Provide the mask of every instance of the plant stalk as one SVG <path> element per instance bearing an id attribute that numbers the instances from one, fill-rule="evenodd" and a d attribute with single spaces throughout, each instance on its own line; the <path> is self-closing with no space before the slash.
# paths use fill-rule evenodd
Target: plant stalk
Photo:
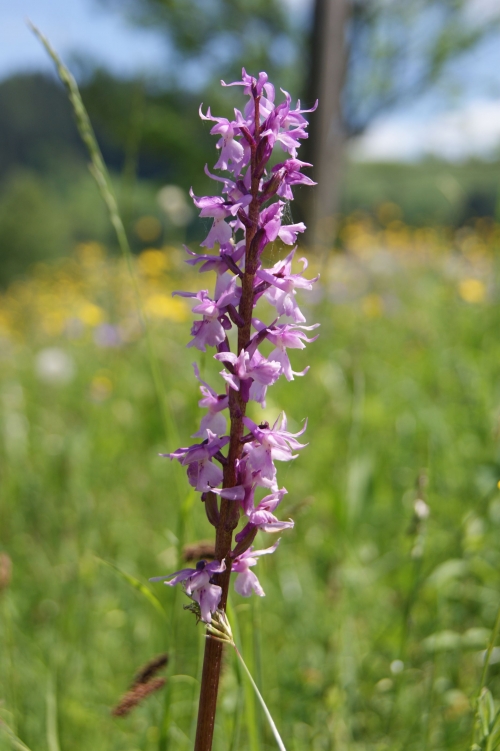
<path id="1" fill-rule="evenodd" d="M 254 97 L 255 106 L 254 115 L 255 129 L 254 142 L 251 146 L 251 161 L 252 179 L 251 188 L 252 200 L 249 206 L 249 219 L 251 224 L 246 231 L 245 268 L 242 280 L 242 294 L 238 311 L 242 321 L 242 326 L 238 328 L 238 355 L 249 342 L 254 301 L 254 282 L 257 265 L 258 248 L 251 244 L 258 230 L 260 204 L 259 197 L 259 178 L 256 174 L 256 155 L 260 129 L 259 96 Z M 211 638 L 206 640 L 199 705 L 196 737 L 194 751 L 211 751 L 212 745 L 223 649 L 223 642 Z M 232 544 L 233 532 L 239 521 L 239 509 L 235 502 L 222 498 L 220 508 L 220 517 L 216 532 L 215 559 L 226 563 L 226 570 L 214 578 L 222 590 L 219 608 L 225 612 L 229 587 L 232 561 L 230 556 Z M 246 411 L 246 403 L 239 392 L 229 389 L 230 437 L 227 463 L 224 468 L 223 488 L 231 488 L 237 484 L 236 462 L 241 457 L 243 446 L 241 441 L 244 426 L 243 421 Z"/>

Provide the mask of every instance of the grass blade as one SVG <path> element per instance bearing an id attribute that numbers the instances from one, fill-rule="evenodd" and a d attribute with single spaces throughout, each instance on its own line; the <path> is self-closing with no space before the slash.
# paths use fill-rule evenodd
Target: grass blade
<path id="1" fill-rule="evenodd" d="M 156 596 L 139 580 L 127 573 L 123 571 L 118 567 L 116 565 L 96 556 L 96 560 L 118 573 L 130 586 L 142 594 L 154 608 L 162 617 L 164 620 L 168 621 L 167 614 L 163 606 Z"/>
<path id="2" fill-rule="evenodd" d="M 255 696 L 249 683 L 243 679 L 244 708 L 245 722 L 247 729 L 249 739 L 250 751 L 259 751 L 261 747 L 260 738 L 260 724 L 258 720 L 258 714 L 255 700 Z M 243 622 L 242 635 L 242 639 L 241 643 L 249 661 L 251 671 L 255 671 L 255 645 L 253 635 L 253 625 L 250 610 Z M 253 607 L 249 604 L 250 609 Z"/>
<path id="3" fill-rule="evenodd" d="M 264 712 L 280 751 L 286 751 L 286 749 L 269 710 L 249 670 L 244 661 L 242 656 L 235 645 L 233 645 L 237 655 L 246 673 Z"/>
<path id="4" fill-rule="evenodd" d="M 57 701 L 56 692 L 52 676 L 49 676 L 47 688 L 46 701 L 46 721 L 47 743 L 49 751 L 60 751 L 60 747 L 58 734 L 57 711 Z"/>
<path id="5" fill-rule="evenodd" d="M 214 638 L 233 647 L 248 677 L 258 699 L 263 709 L 276 741 L 281 751 L 286 751 L 285 747 L 273 719 L 257 686 L 235 643 L 232 629 L 225 611 L 218 610 L 213 614 L 211 623 L 206 625 L 207 638 Z"/>
<path id="6" fill-rule="evenodd" d="M 168 632 L 168 639 L 167 650 L 171 657 L 169 666 L 172 676 L 175 672 L 177 656 L 175 646 L 177 638 L 179 618 L 182 611 L 180 607 L 180 590 L 175 586 L 171 603 L 171 617 Z M 158 742 L 158 751 L 168 751 L 170 743 L 171 715 L 170 709 L 174 688 L 172 682 L 168 680 L 164 698 L 162 714 L 159 726 L 160 730 Z M 186 533 L 190 513 L 196 496 L 191 489 L 180 506 L 177 522 L 177 553 L 178 561 L 182 560 L 182 551 L 185 543 Z"/>
<path id="7" fill-rule="evenodd" d="M 499 606 L 493 630 L 490 638 L 485 656 L 484 664 L 479 688 L 477 696 L 479 697 L 486 683 L 486 679 L 491 657 L 500 628 L 500 606 Z"/>
<path id="8" fill-rule="evenodd" d="M 75 80 L 47 39 L 34 24 L 28 21 L 28 25 L 42 44 L 54 63 L 61 81 L 65 87 L 74 112 L 78 130 L 82 139 L 88 150 L 91 161 L 90 170 L 98 186 L 102 197 L 107 207 L 110 220 L 114 228 L 119 246 L 125 258 L 132 282 L 139 316 L 145 333 L 149 360 L 152 376 L 163 421 L 166 436 L 175 441 L 177 437 L 177 429 L 167 403 L 166 394 L 157 358 L 155 354 L 137 280 L 132 263 L 132 254 L 123 222 L 121 218 L 109 174 L 105 164 L 88 115 Z"/>
<path id="9" fill-rule="evenodd" d="M 10 742 L 12 748 L 17 749 L 17 751 L 31 751 L 31 749 L 19 739 L 11 729 L 4 722 L 0 720 L 0 730 L 6 735 Z"/>

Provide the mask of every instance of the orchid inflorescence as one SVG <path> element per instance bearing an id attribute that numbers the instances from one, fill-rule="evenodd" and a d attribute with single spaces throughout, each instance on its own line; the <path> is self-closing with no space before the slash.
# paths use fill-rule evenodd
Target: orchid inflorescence
<path id="1" fill-rule="evenodd" d="M 190 191 L 200 216 L 214 219 L 210 231 L 201 245 L 209 249 L 219 246 L 218 254 L 197 254 L 189 250 L 189 265 L 201 264 L 200 272 L 213 271 L 217 274 L 213 298 L 208 291 L 173 293 L 194 299 L 193 313 L 199 316 L 192 326 L 189 346 L 205 352 L 207 346 L 216 348 L 215 360 L 222 364 L 223 394 L 202 380 L 197 364 L 192 364 L 202 395 L 199 406 L 208 409 L 195 436 L 202 441 L 163 456 L 178 460 L 187 470 L 188 482 L 201 496 L 209 520 L 216 528 L 215 560 L 153 579 L 171 586 L 182 582 L 186 594 L 199 605 L 202 620 L 209 624 L 219 607 L 224 608 L 230 571 L 236 572 L 235 590 L 244 596 L 265 594 L 252 569 L 262 555 L 275 552 L 279 542 L 263 550 L 254 550 L 253 543 L 258 531 L 276 533 L 293 527 L 293 521 L 279 521 L 274 514 L 287 491 L 277 485 L 275 461 L 290 461 L 304 445 L 296 439 L 304 433 L 306 425 L 297 433 L 289 433 L 284 412 L 271 427 L 266 421 L 258 425 L 246 416 L 247 404 L 251 399 L 266 407 L 266 390 L 282 375 L 289 381 L 308 372 L 293 372 L 287 349 L 302 349 L 317 338 L 307 335 L 320 324 L 305 326 L 306 320 L 296 301 L 296 290 L 310 290 L 316 279 L 305 279 L 306 259 L 302 258 L 302 273 L 291 273 L 296 248 L 270 268 L 263 268 L 261 261 L 264 249 L 278 238 L 292 247 L 305 227 L 304 223 L 284 224 L 288 201 L 293 199 L 292 186 L 315 184 L 300 171 L 310 165 L 296 158 L 301 139 L 307 138 L 307 122 L 299 101 L 293 110 L 290 95 L 283 91 L 285 100 L 275 106 L 275 89 L 264 72 L 254 79 L 243 68 L 241 81 L 222 86 L 242 86 L 249 99 L 242 113 L 236 108 L 234 121 L 200 112 L 201 118 L 215 123 L 210 132 L 220 136 L 217 146 L 221 153 L 214 169 L 229 171 L 234 179 L 213 175 L 206 166 L 205 173 L 222 185 L 222 195 L 197 197 Z M 254 316 L 254 308 L 262 297 L 275 309 L 274 320 L 267 325 Z M 278 143 L 289 158 L 268 168 L 274 146 Z M 242 515 L 246 523 L 236 535 L 233 549 L 232 534 Z M 266 340 L 273 348 L 266 358 L 259 349 Z M 254 497 L 262 488 L 266 494 L 260 501 Z M 232 329 L 237 331 L 231 350 Z M 227 430 L 227 410 L 230 418 L 229 434 Z"/>

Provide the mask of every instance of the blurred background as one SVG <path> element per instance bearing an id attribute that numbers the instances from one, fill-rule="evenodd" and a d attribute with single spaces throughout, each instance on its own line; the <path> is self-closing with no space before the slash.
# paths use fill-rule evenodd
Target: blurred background
<path id="1" fill-rule="evenodd" d="M 222 117 L 244 104 L 240 89 L 222 89 L 218 83 L 261 70 L 307 108 L 320 98 L 301 157 L 320 186 L 297 191 L 290 216 L 308 225 L 301 247 L 322 283 L 302 303 L 310 321 L 321 321 L 321 338 L 292 360 L 296 371 L 311 363 L 309 376 L 274 388 L 265 417 L 272 420 L 285 408 L 293 429 L 308 415 L 308 446 L 297 461 L 279 468 L 280 483 L 290 490 L 283 515 L 297 520 L 275 555 L 258 563 L 265 600 L 232 598 L 232 617 L 240 642 L 290 751 L 470 748 L 495 750 L 500 732 L 500 646 L 490 651 L 484 724 L 474 732 L 475 700 L 499 605 L 500 525 L 500 283 L 500 9 L 494 0 L 74 0 L 22 0 L 1 8 L 0 85 L 0 469 L 0 747 L 38 750 L 191 749 L 203 638 L 182 606 L 183 596 L 157 584 L 158 610 L 141 589 L 150 577 L 186 566 L 185 546 L 213 534 L 179 467 L 156 456 L 186 443 L 197 428 L 199 391 L 191 373 L 192 350 L 186 351 L 191 308 L 171 291 L 211 286 L 183 263 L 182 243 L 196 250 L 211 221 L 198 219 L 187 193 L 212 190 L 202 168 L 216 161 L 215 140 L 197 114 L 200 103 Z M 28 17 L 46 35 L 75 75 L 108 167 L 134 255 L 133 267 L 167 398 L 159 410 L 137 298 L 78 135 L 70 106 L 47 55 L 25 24 Z M 228 657 L 223 678 L 215 748 L 225 751 L 272 749 L 274 742 L 236 664 Z M 165 649 L 170 655 L 167 687 L 123 720 L 113 719 L 109 712 L 141 663 Z M 200 369 L 215 386 L 217 376 L 209 357 L 201 357 Z"/>
<path id="2" fill-rule="evenodd" d="M 38 260 L 67 255 L 78 241 L 92 239 L 112 245 L 110 230 L 86 167 L 87 158 L 74 126 L 70 108 L 48 57 L 24 23 L 28 17 L 43 30 L 75 73 L 106 160 L 120 187 L 123 212 L 137 251 L 159 237 L 166 242 L 201 238 L 202 232 L 186 194 L 192 184 L 200 194 L 208 184 L 201 168 L 212 159 L 213 140 L 196 113 L 201 100 L 225 115 L 232 105 L 231 93 L 220 88 L 219 79 L 237 80 L 243 64 L 251 71 L 265 69 L 274 81 L 310 107 L 319 96 L 323 104 L 311 118 L 311 138 L 302 158 L 314 163 L 313 174 L 322 188 L 298 194 L 294 213 L 310 227 L 305 244 L 330 246 L 336 236 L 337 219 L 357 211 L 378 220 L 385 203 L 393 204 L 392 218 L 413 226 L 470 226 L 478 218 L 495 218 L 498 208 L 498 169 L 500 134 L 498 58 L 498 9 L 492 0 L 341 1 L 277 0 L 270 2 L 169 2 L 165 0 L 76 0 L 72 3 L 23 1 L 2 11 L 5 41 L 0 52 L 0 166 L 0 239 L 3 285 Z M 143 215 L 155 217 L 156 223 L 136 223 Z"/>

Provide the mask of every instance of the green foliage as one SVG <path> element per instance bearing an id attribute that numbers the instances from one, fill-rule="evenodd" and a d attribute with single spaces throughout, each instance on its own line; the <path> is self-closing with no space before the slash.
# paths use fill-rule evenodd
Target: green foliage
<path id="1" fill-rule="evenodd" d="M 499 747 L 500 743 L 500 710 L 497 710 L 491 692 L 484 687 L 478 700 L 477 717 L 477 724 L 475 736 L 476 741 L 472 746 L 472 751 L 482 751 L 483 748 L 487 751 L 493 751 Z"/>
<path id="2" fill-rule="evenodd" d="M 0 194 L 0 246 L 2 250 L 2 263 L 0 267 L 0 284 L 4 284 L 12 278 L 21 274 L 33 263 L 62 255 L 67 251 L 69 236 L 69 227 L 64 218 L 60 219 L 56 197 L 47 193 L 43 180 L 33 173 L 20 171 L 11 175 L 10 179 L 3 185 Z"/>
<path id="3" fill-rule="evenodd" d="M 251 70 L 264 70 L 273 75 L 278 71 L 286 71 L 290 62 L 284 46 L 292 33 L 289 13 L 279 0 L 129 0 L 118 3 L 114 0 L 100 0 L 106 5 L 117 9 L 136 22 L 163 31 L 172 63 L 164 73 L 163 81 L 175 89 L 204 87 L 223 77 L 240 76 L 242 65 Z"/>
<path id="4" fill-rule="evenodd" d="M 249 71 L 266 70 L 272 79 L 288 90 L 301 91 L 303 100 L 312 104 L 316 83 L 312 78 L 321 75 L 322 61 L 314 59 L 318 48 L 312 30 L 312 18 L 324 4 L 321 0 L 311 3 L 311 13 L 303 13 L 279 0 L 163 0 L 100 0 L 103 4 L 118 10 L 133 22 L 163 32 L 170 64 L 162 74 L 161 88 L 176 92 L 185 89 L 209 95 L 211 102 L 225 101 L 218 90 L 219 79 L 238 80 L 242 65 Z M 357 0 L 346 9 L 346 35 L 345 83 L 342 96 L 343 126 L 347 137 L 363 131 L 381 112 L 411 101 L 440 82 L 446 82 L 450 64 L 499 31 L 500 14 L 473 15 L 469 3 L 462 0 Z"/>
<path id="5" fill-rule="evenodd" d="M 431 159 L 415 164 L 381 163 L 349 163 L 346 169 L 341 208 L 344 214 L 360 210 L 375 214 L 382 203 L 389 200 L 401 209 L 400 216 L 407 224 L 416 226 L 439 225 L 460 226 L 474 218 L 487 216 L 494 217 L 499 194 L 498 162 L 473 161 L 463 164 L 453 164 Z"/>
<path id="6" fill-rule="evenodd" d="M 308 376 L 276 387 L 265 414 L 271 419 L 284 407 L 294 429 L 309 415 L 308 446 L 296 461 L 279 467 L 281 481 L 289 490 L 282 516 L 296 519 L 295 531 L 283 535 L 279 554 L 258 564 L 267 597 L 252 604 L 233 593 L 231 624 L 288 751 L 335 749 L 463 749 L 473 729 L 472 699 L 480 687 L 482 663 L 499 604 L 498 567 L 500 561 L 499 428 L 497 264 L 492 258 L 495 239 L 448 254 L 432 244 L 407 254 L 383 249 L 374 235 L 358 253 L 336 257 L 323 271 L 323 299 L 315 302 L 322 336 L 304 352 L 293 353 L 296 370 L 312 364 Z M 0 717 L 29 748 L 43 748 L 48 731 L 62 750 L 101 751 L 157 748 L 163 714 L 161 695 L 153 695 L 127 719 L 113 720 L 109 712 L 141 663 L 168 650 L 174 663 L 168 682 L 170 748 L 190 749 L 202 637 L 181 593 L 147 582 L 148 577 L 182 568 L 182 543 L 211 538 L 212 531 L 196 498 L 190 508 L 176 487 L 185 487 L 182 469 L 157 454 L 176 447 L 165 444 L 144 342 L 132 325 L 133 301 L 126 272 L 118 261 L 100 256 L 89 252 L 16 285 L 0 298 L 2 422 L 0 512 L 3 551 L 13 560 L 13 581 L 0 592 Z M 197 428 L 199 393 L 191 373 L 192 352 L 185 349 L 187 321 L 153 318 L 153 335 L 182 445 Z M 221 687 L 216 748 L 250 748 L 241 676 L 229 654 Z M 152 276 L 143 256 L 137 263 L 146 310 L 154 310 L 150 300 L 201 283 L 171 254 L 168 275 Z M 495 749 L 500 677 L 497 647 L 493 648 L 486 685 L 494 704 L 482 693 L 480 749 Z M 40 353 L 55 347 L 70 357 L 74 368 L 58 381 L 40 371 Z M 166 629 L 164 618 L 120 576 L 97 562 L 95 555 L 113 563 L 158 598 L 172 620 Z M 120 347 L 104 349 L 95 343 L 97 316 L 91 304 L 127 336 Z M 421 494 L 431 510 L 428 520 L 415 516 L 414 500 Z M 261 748 L 273 748 L 273 738 L 261 717 Z M 211 382 L 215 363 L 201 357 L 205 377 Z M 53 326 L 57 310 L 68 321 L 58 333 Z M 53 693 L 47 694 L 47 675 L 53 675 Z"/>
<path id="7" fill-rule="evenodd" d="M 383 0 L 360 0 L 352 5 L 348 26 L 346 74 L 343 96 L 344 123 L 347 136 L 362 132 L 382 112 L 410 102 L 439 83 L 444 91 L 451 63 L 462 57 L 485 39 L 499 33 L 500 14 L 492 13 L 484 18 L 477 14 L 473 17 L 468 3 L 464 0 L 398 0 L 388 3 Z"/>
<path id="8" fill-rule="evenodd" d="M 181 90 L 161 91 L 149 88 L 146 82 L 134 81 L 119 81 L 103 71 L 97 71 L 86 80 L 81 88 L 82 96 L 95 127 L 108 164 L 123 165 L 128 153 L 136 148 L 137 169 L 138 176 L 153 178 L 176 183 L 188 189 L 198 176 L 200 164 L 206 163 L 213 149 L 213 137 L 209 136 L 209 128 L 201 126 L 198 118 L 199 96 L 190 95 Z"/>
<path id="9" fill-rule="evenodd" d="M 31 170 L 46 171 L 65 160 L 83 160 L 84 151 L 74 127 L 70 106 L 62 88 L 57 82 L 43 74 L 18 74 L 0 82 L 0 111 L 2 115 L 0 122 L 0 174 L 3 178 L 13 169 L 21 167 Z"/>
<path id="10" fill-rule="evenodd" d="M 87 158 L 80 149 L 76 127 L 57 83 L 38 76 L 20 76 L 0 83 L 0 103 L 4 106 L 1 126 L 4 137 L 0 142 L 0 164 L 5 165 L 0 182 L 0 245 L 2 252 L 1 284 L 5 285 L 40 260 L 68 255 L 80 241 L 95 240 L 110 246 L 115 242 L 104 208 L 86 165 Z M 96 129 L 97 138 L 106 162 L 111 165 L 115 189 L 129 232 L 133 250 L 137 251 L 148 245 L 133 232 L 135 221 L 143 215 L 153 215 L 161 224 L 160 241 L 169 242 L 201 238 L 205 227 L 193 217 L 186 228 L 173 225 L 157 203 L 157 193 L 162 184 L 173 183 L 187 192 L 192 185 L 198 195 L 208 188 L 208 179 L 200 174 L 200 164 L 214 164 L 213 137 L 209 135 L 209 124 L 197 120 L 198 95 L 152 89 L 144 82 L 119 81 L 99 70 L 83 81 L 82 96 Z M 389 201 L 400 207 L 400 219 L 413 226 L 444 225 L 459 226 L 479 216 L 494 216 L 498 202 L 498 162 L 472 162 L 460 166 L 429 159 L 417 165 L 347 163 L 342 194 L 343 215 L 360 210 L 376 215 L 381 204 Z M 51 136 L 50 124 L 57 138 Z M 220 102 L 222 110 L 228 103 Z"/>

